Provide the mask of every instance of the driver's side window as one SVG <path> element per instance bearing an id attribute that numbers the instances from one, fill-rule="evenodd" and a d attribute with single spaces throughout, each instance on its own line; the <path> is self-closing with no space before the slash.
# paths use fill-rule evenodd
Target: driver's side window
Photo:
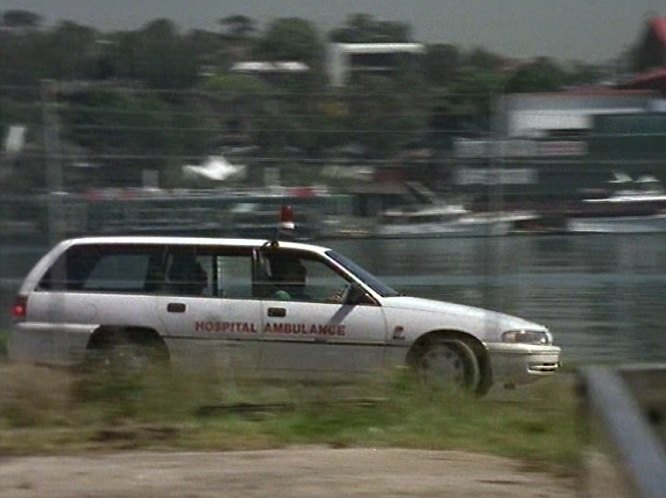
<path id="1" fill-rule="evenodd" d="M 344 291 L 347 287 L 348 281 L 322 261 L 311 255 L 299 252 L 278 249 L 264 252 L 261 256 L 255 284 L 256 295 L 261 298 L 278 300 L 329 303 L 342 302 Z"/>
<path id="2" fill-rule="evenodd" d="M 313 302 L 324 302 L 328 303 L 337 302 L 341 302 L 342 293 L 349 283 L 349 282 L 324 263 L 319 261 L 303 259 L 302 262 L 306 269 L 307 278 L 306 279 L 306 287 L 308 294 Z"/>

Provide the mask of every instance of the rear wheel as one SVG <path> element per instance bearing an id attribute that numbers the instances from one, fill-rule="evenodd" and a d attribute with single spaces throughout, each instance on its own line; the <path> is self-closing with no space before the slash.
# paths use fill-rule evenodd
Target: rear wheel
<path id="1" fill-rule="evenodd" d="M 415 364 L 416 369 L 422 381 L 428 385 L 437 388 L 457 392 L 464 391 L 475 392 L 479 387 L 481 379 L 479 362 L 473 350 L 463 339 L 453 339 L 437 338 L 422 346 L 422 350 L 416 359 Z"/>

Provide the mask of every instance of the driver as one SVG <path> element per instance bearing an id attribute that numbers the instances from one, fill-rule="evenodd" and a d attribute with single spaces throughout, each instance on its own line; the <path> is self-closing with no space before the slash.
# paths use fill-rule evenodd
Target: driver
<path id="1" fill-rule="evenodd" d="M 291 259 L 281 259 L 279 260 L 273 260 L 271 268 L 274 282 L 278 289 L 273 293 L 273 298 L 279 300 L 311 300 L 305 291 L 306 285 L 306 277 L 307 271 L 305 267 L 299 260 Z"/>

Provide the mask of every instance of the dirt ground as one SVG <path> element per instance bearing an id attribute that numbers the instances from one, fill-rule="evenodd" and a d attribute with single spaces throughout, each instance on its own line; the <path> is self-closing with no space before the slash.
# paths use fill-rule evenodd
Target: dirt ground
<path id="1" fill-rule="evenodd" d="M 132 452 L 75 456 L 49 456 L 5 457 L 0 460 L 0 495 L 4 498 L 52 497 L 73 498 L 120 498 L 167 497 L 199 498 L 216 497 L 234 498 L 273 497 L 333 498 L 350 497 L 455 497 L 570 498 L 575 496 L 573 480 L 525 470 L 519 462 L 499 457 L 460 452 L 393 449 L 336 449 L 316 447 L 275 450 L 223 452 Z"/>

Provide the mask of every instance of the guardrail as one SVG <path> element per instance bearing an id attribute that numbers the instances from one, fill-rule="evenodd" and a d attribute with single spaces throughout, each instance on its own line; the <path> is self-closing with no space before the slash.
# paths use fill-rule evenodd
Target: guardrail
<path id="1" fill-rule="evenodd" d="M 666 498 L 666 365 L 647 365 L 643 366 L 627 366 L 614 369 L 606 367 L 592 367 L 579 371 L 579 386 L 585 418 L 585 436 L 589 444 L 583 458 L 580 484 L 578 488 L 579 496 L 589 498 L 599 497 Z"/>

